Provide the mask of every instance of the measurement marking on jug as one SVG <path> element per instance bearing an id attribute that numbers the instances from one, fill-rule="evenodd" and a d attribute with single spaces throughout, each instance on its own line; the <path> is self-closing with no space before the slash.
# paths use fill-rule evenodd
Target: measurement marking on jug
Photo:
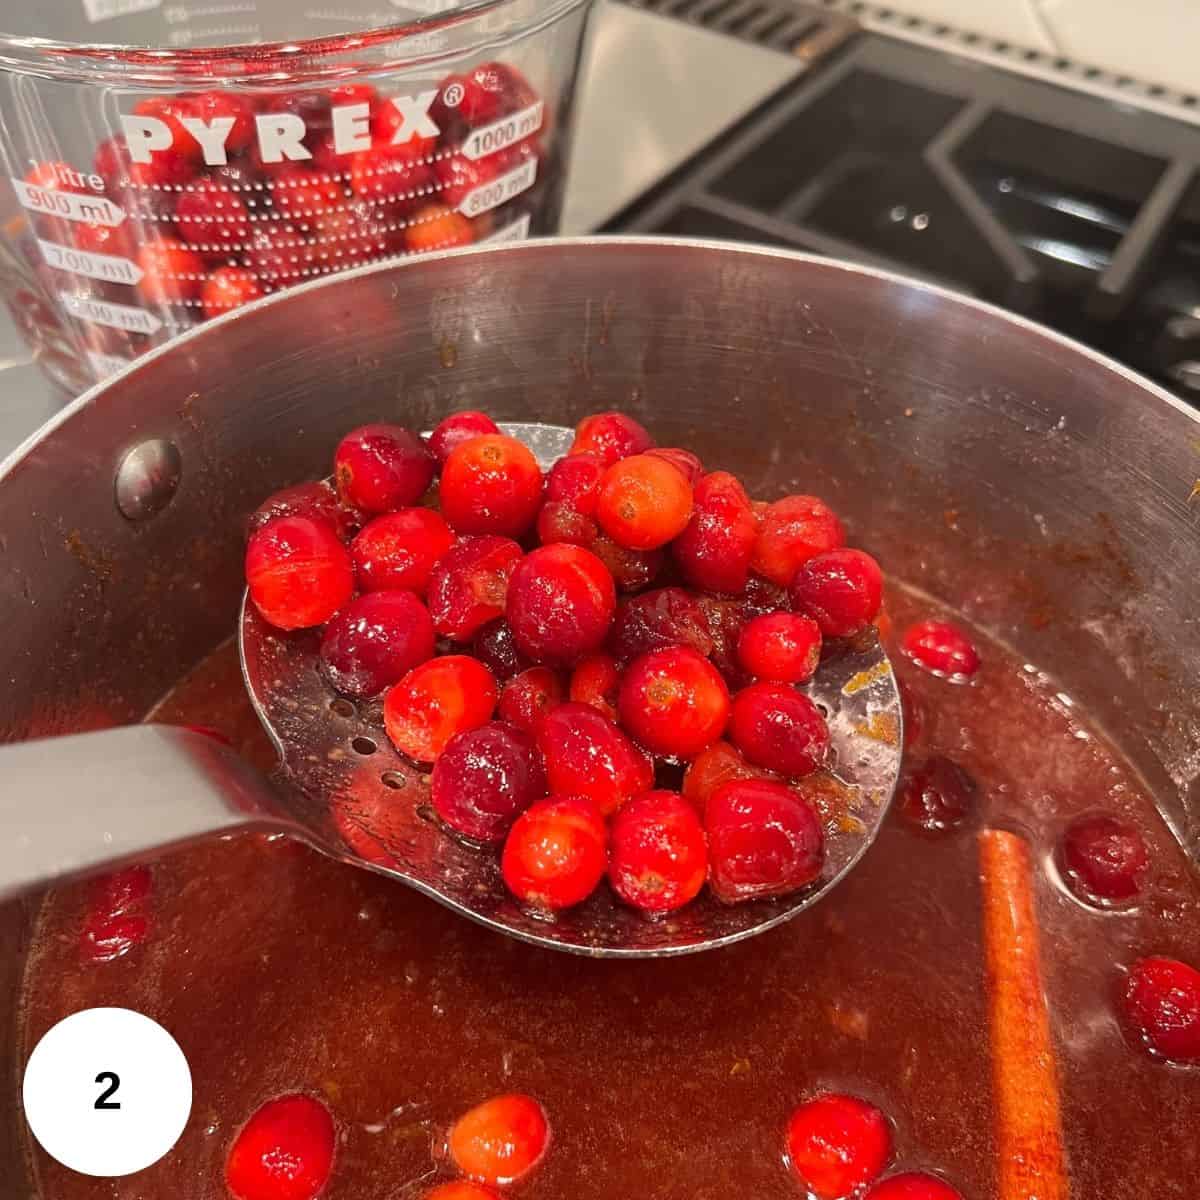
<path id="1" fill-rule="evenodd" d="M 39 246 L 46 262 L 52 267 L 87 277 L 110 282 L 137 284 L 145 274 L 137 264 L 126 258 L 84 251 L 39 239 Z"/>
<path id="2" fill-rule="evenodd" d="M 94 351 L 88 351 L 88 358 L 98 378 L 105 378 L 123 369 L 129 365 L 129 360 L 115 355 L 109 355 Z"/>
<path id="3" fill-rule="evenodd" d="M 157 317 L 142 309 L 85 296 L 80 296 L 67 292 L 60 292 L 60 299 L 68 312 L 81 319 L 130 332 L 152 334 L 162 328 L 163 322 Z"/>
<path id="4" fill-rule="evenodd" d="M 475 160 L 498 151 L 537 132 L 543 123 L 544 102 L 538 102 L 516 113 L 473 131 L 463 143 L 461 153 L 469 159 Z"/>
<path id="5" fill-rule="evenodd" d="M 13 178 L 12 182 L 20 203 L 25 207 L 36 212 L 47 213 L 73 221 L 117 227 L 125 220 L 126 212 L 119 206 L 106 198 L 70 192 L 44 189 L 20 179 Z"/>
<path id="6" fill-rule="evenodd" d="M 528 235 L 531 222 L 530 214 L 525 214 L 517 220 L 480 240 L 480 244 L 496 244 L 524 240 Z"/>
<path id="7" fill-rule="evenodd" d="M 82 0 L 82 7 L 89 23 L 95 23 L 134 13 L 156 9 L 161 6 L 161 0 Z"/>
<path id="8" fill-rule="evenodd" d="M 468 217 L 474 217 L 499 206 L 530 188 L 536 180 L 537 159 L 532 157 L 515 169 L 473 189 L 465 196 L 459 207 L 461 212 Z"/>

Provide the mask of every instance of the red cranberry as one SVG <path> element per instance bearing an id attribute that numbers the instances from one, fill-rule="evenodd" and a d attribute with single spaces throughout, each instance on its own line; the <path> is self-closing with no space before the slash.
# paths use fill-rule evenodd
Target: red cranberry
<path id="1" fill-rule="evenodd" d="M 557 673 L 546 667 L 533 667 L 521 672 L 509 680 L 502 689 L 496 715 L 501 719 L 526 731 L 535 734 L 544 715 L 564 702 L 566 698 L 562 682 Z"/>
<path id="2" fill-rule="evenodd" d="M 299 484 L 274 493 L 258 507 L 248 520 L 247 533 L 252 534 L 277 517 L 286 516 L 298 516 L 326 523 L 343 539 L 349 538 L 356 526 L 356 515 L 340 505 L 334 489 L 324 481 Z"/>
<path id="3" fill-rule="evenodd" d="M 570 665 L 598 648 L 606 637 L 614 615 L 617 594 L 611 576 L 601 561 L 585 549 L 566 544 L 557 544 L 533 550 L 515 567 L 508 585 L 507 614 L 519 650 L 533 661 L 551 665 Z"/>
<path id="4" fill-rule="evenodd" d="M 119 869 L 94 881 L 91 888 L 92 912 L 108 915 L 119 915 L 142 907 L 149 899 L 154 884 L 150 868 L 143 864 L 137 864 Z"/>
<path id="5" fill-rule="evenodd" d="M 402 128 L 407 128 L 408 120 L 390 98 L 381 98 L 374 104 L 371 119 L 370 132 L 374 142 L 390 146 Z M 428 155 L 436 143 L 436 139 L 413 133 L 409 129 L 406 133 L 406 141 L 399 144 L 411 147 L 419 155 Z"/>
<path id="6" fill-rule="evenodd" d="M 926 833 L 942 833 L 960 826 L 970 815 L 976 803 L 977 786 L 973 778 L 962 768 L 947 757 L 933 755 L 923 761 L 906 766 L 899 789 L 899 811 L 907 821 Z"/>
<path id="7" fill-rule="evenodd" d="M 620 686 L 618 705 L 622 725 L 652 753 L 677 759 L 691 759 L 718 739 L 724 731 L 730 712 L 729 692 L 721 676 L 705 657 L 685 646 L 671 646 L 643 655 L 630 665 Z"/>
<path id="8" fill-rule="evenodd" d="M 443 119 L 438 122 L 445 127 L 446 117 L 466 122 L 469 127 L 485 124 L 515 109 L 518 90 L 516 86 L 517 74 L 514 68 L 499 62 L 487 62 L 473 68 L 466 74 L 449 76 L 444 82 L 436 105 L 440 106 L 438 113 Z M 450 105 L 445 98 L 447 94 L 458 97 L 457 104 Z"/>
<path id="9" fill-rule="evenodd" d="M 788 1164 L 799 1182 L 817 1200 L 843 1200 L 876 1180 L 887 1165 L 892 1153 L 892 1135 L 888 1121 L 879 1109 L 864 1100 L 846 1094 L 827 1094 L 800 1105 L 792 1114 L 786 1130 L 786 1154 Z"/>
<path id="10" fill-rule="evenodd" d="M 1138 1040 L 1153 1054 L 1174 1062 L 1189 1064 L 1200 1063 L 1200 971 L 1178 960 L 1165 957 L 1146 957 L 1134 963 L 1125 982 L 1122 997 L 1125 1018 Z"/>
<path id="11" fill-rule="evenodd" d="M 748 498 L 740 483 L 731 473 L 717 471 L 704 476 L 695 487 L 694 508 L 690 521 L 674 543 L 672 550 L 685 580 L 694 587 L 713 592 L 741 593 L 747 585 L 751 559 L 758 532 L 758 525 Z"/>
<path id="12" fill-rule="evenodd" d="M 516 542 L 503 536 L 463 537 L 435 563 L 428 583 L 428 601 L 438 633 L 461 642 L 468 641 L 485 625 L 504 615 L 510 580 L 524 554 Z"/>
<path id="13" fill-rule="evenodd" d="M 355 196 L 376 204 L 392 205 L 398 203 L 408 209 L 423 197 L 432 194 L 437 182 L 427 161 L 428 151 L 418 139 L 401 145 L 382 145 L 355 153 L 350 163 L 350 186 Z"/>
<path id="14" fill-rule="evenodd" d="M 181 236 L 190 244 L 218 252 L 238 248 L 249 234 L 250 220 L 246 207 L 238 194 L 224 184 L 214 180 L 204 179 L 177 197 L 175 208 L 175 224 Z"/>
<path id="15" fill-rule="evenodd" d="M 268 292 L 297 282 L 312 275 L 317 270 L 318 258 L 316 252 L 291 224 L 282 222 L 269 226 L 259 225 L 252 231 L 244 255 L 244 262 Z"/>
<path id="16" fill-rule="evenodd" d="M 685 530 L 692 513 L 693 503 L 692 489 L 682 474 L 674 467 L 662 460 L 645 455 L 635 455 L 620 460 L 608 468 L 601 481 L 595 517 L 604 532 L 619 545 L 633 550 L 648 551 L 664 546 Z"/>
<path id="17" fill-rule="evenodd" d="M 782 784 L 758 780 L 736 780 L 723 784 L 710 798 L 704 815 L 709 844 L 710 885 L 717 898 L 729 904 L 753 898 L 784 895 L 810 884 L 819 876 L 824 858 L 823 833 L 816 813 L 800 796 Z"/>
<path id="18" fill-rule="evenodd" d="M 828 728 L 824 717 L 808 697 L 784 685 L 764 682 L 750 685 L 737 694 L 733 701 L 730 725 L 731 740 L 752 763 L 794 778 L 806 775 L 823 765 L 828 755 L 830 741 Z"/>
<path id="19" fill-rule="evenodd" d="M 435 809 L 444 822 L 465 836 L 483 842 L 501 842 L 518 815 L 546 794 L 546 778 L 540 753 L 530 734 L 495 720 L 451 739 L 435 765 L 431 782 L 431 798 Z"/>
<path id="20" fill-rule="evenodd" d="M 605 873 L 607 839 L 603 816 L 592 800 L 580 795 L 557 795 L 531 805 L 515 822 L 504 845 L 501 862 L 502 875 L 508 888 L 519 900 L 536 908 L 555 911 L 575 905 L 589 896 Z"/>
<path id="21" fill-rule="evenodd" d="M 793 608 L 813 617 L 825 637 L 851 637 L 865 629 L 879 614 L 882 603 L 882 574 L 876 561 L 864 552 L 854 549 L 836 549 L 812 557 L 801 566 L 791 584 L 790 594 Z"/>
<path id="22" fill-rule="evenodd" d="M 408 430 L 394 425 L 370 424 L 356 429 L 343 438 L 335 453 L 334 478 L 339 494 L 345 503 L 369 513 L 380 513 L 412 505 L 421 498 L 433 480 L 435 465 L 433 458 L 419 437 Z"/>
<path id="23" fill-rule="evenodd" d="M 454 154 L 438 160 L 434 165 L 434 172 L 440 187 L 440 195 L 448 205 L 458 208 L 471 191 L 492 181 L 508 167 L 505 156 L 497 153 L 481 159 L 472 160 L 461 154 Z"/>
<path id="24" fill-rule="evenodd" d="M 250 146 L 255 137 L 254 107 L 248 98 L 231 92 L 213 90 L 190 97 L 190 105 L 195 115 L 207 124 L 218 118 L 233 118 L 233 123 L 225 138 L 226 153 L 233 155 L 240 154 Z"/>
<path id="25" fill-rule="evenodd" d="M 510 626 L 502 619 L 497 619 L 482 627 L 476 634 L 472 643 L 473 652 L 489 669 L 498 680 L 507 681 L 528 667 L 529 663 L 518 649 Z"/>
<path id="26" fill-rule="evenodd" d="M 136 865 L 118 870 L 95 881 L 91 889 L 89 910 L 80 937 L 80 956 L 83 961 L 95 963 L 115 960 L 144 942 L 150 933 L 150 920 L 146 911 L 152 888 L 152 877 L 149 868 L 143 865 Z"/>
<path id="27" fill-rule="evenodd" d="M 137 285 L 143 296 L 152 302 L 165 304 L 182 303 L 199 298 L 206 278 L 205 264 L 201 256 L 177 239 L 156 236 L 147 241 L 138 249 L 136 262 L 144 275 Z"/>
<path id="28" fill-rule="evenodd" d="M 619 546 L 604 534 L 599 534 L 588 548 L 605 564 L 619 589 L 624 592 L 635 592 L 645 587 L 655 579 L 662 568 L 665 556 L 663 550 L 638 551 Z"/>
<path id="29" fill-rule="evenodd" d="M 1106 814 L 1077 818 L 1068 826 L 1059 845 L 1058 860 L 1063 876 L 1073 892 L 1087 903 L 1126 901 L 1136 896 L 1140 888 L 1141 878 L 1149 864 L 1149 855 L 1141 833 L 1133 826 Z"/>
<path id="30" fill-rule="evenodd" d="M 425 594 L 435 565 L 449 552 L 456 538 L 438 512 L 425 508 L 405 508 L 375 518 L 361 530 L 350 545 L 359 587 L 365 591 L 403 589 Z"/>
<path id="31" fill-rule="evenodd" d="M 654 446 L 654 440 L 644 427 L 632 418 L 618 412 L 605 412 L 586 417 L 577 425 L 574 440 L 569 453 L 591 452 L 595 454 L 608 466 L 624 458 L 640 454 Z"/>
<path id="32" fill-rule="evenodd" d="M 806 682 L 812 678 L 819 664 L 821 649 L 821 632 L 815 621 L 803 615 L 779 612 L 754 617 L 742 627 L 739 637 L 737 651 L 740 664 L 749 675 L 762 680 L 793 684 Z"/>
<path id="33" fill-rule="evenodd" d="M 498 1193 L 470 1180 L 451 1180 L 438 1185 L 423 1195 L 423 1200 L 500 1200 Z"/>
<path id="34" fill-rule="evenodd" d="M 672 448 L 652 448 L 643 452 L 652 457 L 660 458 L 674 466 L 680 471 L 691 486 L 695 488 L 704 473 L 701 460 L 693 453 L 684 449 Z"/>
<path id="35" fill-rule="evenodd" d="M 255 532 L 249 540 L 245 560 L 245 575 L 251 598 L 263 618 L 278 628 L 289 630 L 322 625 L 350 600 L 354 585 L 353 571 L 349 554 L 330 524 L 301 517 L 277 517 Z"/>
<path id="36" fill-rule="evenodd" d="M 332 1117 L 321 1102 L 307 1095 L 295 1094 L 276 1098 L 262 1105 L 239 1131 L 228 1154 L 225 1166 L 225 1184 L 235 1200 L 313 1200 L 324 1188 L 331 1174 L 335 1144 L 335 1129 Z"/>
<path id="37" fill-rule="evenodd" d="M 273 171 L 270 186 L 272 204 L 286 219 L 311 230 L 326 214 L 335 213 L 344 204 L 345 198 L 342 186 L 328 175 L 300 164 L 288 163 Z"/>
<path id="38" fill-rule="evenodd" d="M 199 142 L 189 134 L 180 119 L 197 117 L 199 113 L 193 96 L 183 95 L 145 97 L 134 105 L 133 111 L 136 115 L 156 118 L 165 123 L 171 131 L 173 145 L 167 150 L 153 153 L 152 157 L 162 154 L 188 159 L 199 166 L 203 160 L 203 149 Z"/>
<path id="39" fill-rule="evenodd" d="M 429 446 L 438 462 L 444 464 L 449 455 L 458 445 L 475 437 L 502 433 L 496 423 L 483 412 L 468 410 L 452 414 L 441 421 L 435 428 L 429 438 Z"/>
<path id="40" fill-rule="evenodd" d="M 713 643 L 704 609 L 695 596 L 684 589 L 672 587 L 648 591 L 622 602 L 616 613 L 609 639 L 609 648 L 619 663 L 626 663 L 646 653 L 673 645 L 689 646 L 705 657 L 712 652 Z"/>
<path id="41" fill-rule="evenodd" d="M 569 697 L 572 702 L 590 705 L 610 720 L 617 721 L 617 700 L 620 678 L 615 660 L 607 654 L 598 653 L 588 656 L 579 662 L 572 673 L 569 685 Z"/>
<path id="42" fill-rule="evenodd" d="M 550 1129 L 545 1111 L 537 1101 L 527 1095 L 510 1094 L 495 1097 L 478 1105 L 459 1118 L 449 1131 L 446 1144 L 449 1158 L 460 1173 L 472 1180 L 494 1186 L 508 1186 L 528 1174 L 543 1158 L 550 1143 Z"/>
<path id="43" fill-rule="evenodd" d="M 87 252 L 130 257 L 136 253 L 136 242 L 126 225 L 114 226 L 96 223 L 78 223 L 74 230 L 74 242 L 78 248 Z"/>
<path id="44" fill-rule="evenodd" d="M 613 818 L 610 834 L 609 880 L 617 896 L 629 905 L 648 912 L 669 912 L 687 904 L 699 893 L 707 877 L 707 850 L 704 830 L 694 808 L 676 793 L 669 791 L 651 791 L 630 801 Z"/>
<path id="45" fill-rule="evenodd" d="M 867 1194 L 864 1200 L 963 1200 L 961 1193 L 941 1178 L 922 1172 L 906 1172 L 889 1177 L 876 1185 Z"/>
<path id="46" fill-rule="evenodd" d="M 593 544 L 598 533 L 596 522 L 590 517 L 579 512 L 566 503 L 548 500 L 542 507 L 537 517 L 537 534 L 539 542 L 544 545 L 563 543 L 588 548 Z"/>
<path id="47" fill-rule="evenodd" d="M 485 667 L 475 659 L 459 654 L 430 659 L 411 671 L 386 693 L 384 705 L 385 729 L 394 746 L 402 753 L 419 762 L 434 762 L 455 735 L 484 725 L 493 715 L 497 698 L 495 681 Z"/>
<path id="48" fill-rule="evenodd" d="M 978 653 L 966 634 L 949 622 L 927 619 L 912 626 L 903 635 L 901 646 L 903 652 L 917 664 L 937 676 L 957 681 L 964 681 L 974 675 L 981 663 Z"/>
<path id="49" fill-rule="evenodd" d="M 548 473 L 546 485 L 546 497 L 548 501 L 560 503 L 589 518 L 595 515 L 600 483 L 607 467 L 603 458 L 595 452 L 581 452 L 568 455 L 557 461 Z"/>
<path id="50" fill-rule="evenodd" d="M 201 302 L 204 314 L 209 319 L 222 315 L 262 297 L 264 293 L 253 273 L 242 267 L 224 266 L 213 271 L 203 285 L 201 295 Z"/>
<path id="51" fill-rule="evenodd" d="M 433 656 L 435 642 L 433 624 L 427 609 L 411 591 L 377 591 L 360 596 L 338 612 L 327 624 L 321 640 L 320 657 L 326 676 L 336 691 L 358 698 L 375 696 L 398 681 L 412 669 Z"/>
<path id="52" fill-rule="evenodd" d="M 480 436 L 461 443 L 452 451 L 444 464 L 440 489 L 442 511 L 451 527 L 462 533 L 519 536 L 532 526 L 541 503 L 542 475 L 534 456 L 520 441 L 502 434 Z"/>
<path id="53" fill-rule="evenodd" d="M 759 533 L 752 553 L 752 567 L 757 572 L 778 585 L 786 587 L 792 582 L 800 566 L 814 556 L 841 547 L 844 543 L 844 530 L 836 514 L 818 498 L 804 495 L 791 495 L 766 506 L 761 515 Z"/>
<path id="54" fill-rule="evenodd" d="M 107 190 L 111 193 L 122 193 L 132 185 L 135 189 L 156 190 L 175 190 L 185 185 L 195 177 L 197 166 L 195 160 L 170 150 L 152 153 L 150 163 L 133 163 L 127 145 L 123 137 L 113 137 L 100 144 L 94 157 L 95 172 L 103 178 Z"/>
<path id="55" fill-rule="evenodd" d="M 749 763 L 734 746 L 724 741 L 718 741 L 699 754 L 689 765 L 685 773 L 682 794 L 693 805 L 702 817 L 705 813 L 709 799 L 724 784 L 732 780 L 747 779 L 766 779 L 778 781 L 778 777 L 772 773 Z"/>
<path id="56" fill-rule="evenodd" d="M 615 724 L 587 705 L 567 702 L 546 713 L 537 729 L 538 743 L 545 760 L 549 786 L 554 793 L 583 796 L 593 801 L 605 815 L 614 811 L 634 796 L 650 790 L 653 786 L 654 774 L 652 762 Z"/>

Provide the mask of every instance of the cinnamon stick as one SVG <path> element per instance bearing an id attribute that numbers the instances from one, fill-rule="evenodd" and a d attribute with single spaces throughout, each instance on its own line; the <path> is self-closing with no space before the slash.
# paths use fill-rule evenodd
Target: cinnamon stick
<path id="1" fill-rule="evenodd" d="M 978 836 L 982 892 L 984 945 L 998 1164 L 999 1200 L 1067 1200 L 1069 1188 L 1063 1145 L 1057 1069 L 1041 973 L 1036 916 L 1033 899 L 1033 866 L 1028 844 L 1023 838 L 1003 830 L 985 830 Z"/>

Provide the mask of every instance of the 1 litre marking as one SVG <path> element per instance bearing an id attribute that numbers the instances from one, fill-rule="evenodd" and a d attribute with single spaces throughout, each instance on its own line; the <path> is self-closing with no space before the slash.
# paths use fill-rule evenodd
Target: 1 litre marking
<path id="1" fill-rule="evenodd" d="M 60 298 L 67 311 L 80 319 L 130 332 L 152 334 L 162 328 L 162 321 L 143 309 L 60 291 Z"/>
<path id="2" fill-rule="evenodd" d="M 544 112 L 544 102 L 538 102 L 518 112 L 475 130 L 462 144 L 461 153 L 469 159 L 476 160 L 505 148 L 536 133 L 542 125 Z"/>
<path id="3" fill-rule="evenodd" d="M 126 215 L 123 209 L 106 198 L 70 192 L 45 189 L 13 177 L 12 182 L 20 203 L 25 207 L 36 212 L 46 213 L 73 221 L 117 227 L 124 221 Z"/>
<path id="4" fill-rule="evenodd" d="M 87 252 L 48 241 L 39 239 L 39 246 L 46 262 L 52 267 L 79 275 L 104 281 L 136 285 L 142 278 L 144 273 L 136 263 L 123 257 Z"/>
<path id="5" fill-rule="evenodd" d="M 474 217 L 500 206 L 530 188 L 535 182 L 537 171 L 537 158 L 531 157 L 515 169 L 473 189 L 465 196 L 459 207 L 460 211 L 468 217 Z"/>

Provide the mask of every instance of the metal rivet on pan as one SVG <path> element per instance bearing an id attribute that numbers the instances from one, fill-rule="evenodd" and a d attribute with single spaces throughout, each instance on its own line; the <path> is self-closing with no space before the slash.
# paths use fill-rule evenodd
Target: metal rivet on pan
<path id="1" fill-rule="evenodd" d="M 130 521 L 142 521 L 160 512 L 169 504 L 179 485 L 182 474 L 182 462 L 180 452 L 173 443 L 165 439 L 150 439 L 136 446 L 125 455 L 117 470 L 115 480 L 115 499 L 118 510 Z"/>

